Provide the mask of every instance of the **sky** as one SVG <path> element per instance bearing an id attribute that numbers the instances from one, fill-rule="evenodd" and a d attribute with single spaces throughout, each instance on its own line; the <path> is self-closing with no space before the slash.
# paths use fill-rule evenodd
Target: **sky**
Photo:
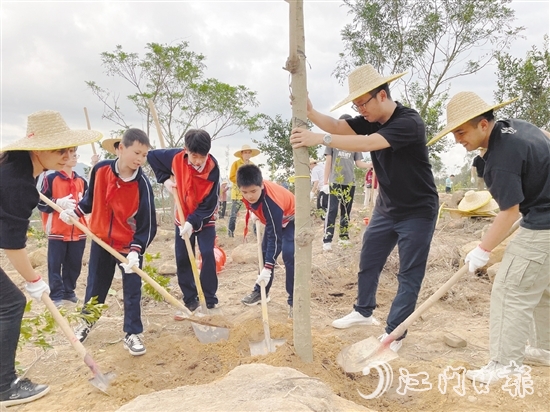
<path id="1" fill-rule="evenodd" d="M 143 54 L 147 43 L 173 44 L 187 40 L 190 49 L 205 56 L 206 76 L 231 85 L 243 85 L 256 92 L 260 106 L 250 110 L 290 120 L 289 88 L 290 74 L 282 69 L 289 54 L 289 5 L 284 1 L 98 1 L 0 1 L 1 29 L 1 102 L 0 121 L 2 146 L 26 135 L 27 115 L 39 110 L 58 110 L 71 129 L 86 129 L 86 123 L 83 107 L 87 108 L 92 129 L 100 131 L 107 139 L 115 125 L 102 117 L 103 105 L 87 87 L 85 81 L 92 80 L 103 87 L 115 90 L 123 96 L 131 92 L 122 81 L 107 77 L 101 65 L 100 54 L 121 45 L 125 51 Z M 340 32 L 351 19 L 341 1 L 304 1 L 308 92 L 315 108 L 324 114 L 348 94 L 347 84 L 340 85 L 332 74 L 343 48 Z M 524 38 L 515 42 L 509 52 L 522 59 L 533 44 L 541 49 L 544 35 L 550 31 L 550 0 L 515 0 L 511 6 L 516 12 L 516 25 L 525 27 Z M 491 65 L 475 75 L 452 82 L 451 95 L 463 90 L 474 90 L 488 102 L 493 102 L 493 91 L 496 86 L 495 66 Z M 232 154 L 244 144 L 253 144 L 251 138 L 261 139 L 264 133 L 243 133 L 213 141 L 212 153 L 218 160 L 224 177 L 234 158 Z M 464 163 L 465 150 L 458 145 L 442 157 L 449 173 L 457 172 Z M 80 161 L 88 163 L 92 153 L 90 145 L 79 149 Z M 134 127 L 146 128 L 141 117 L 129 118 Z M 343 113 L 354 114 L 349 105 L 332 113 L 336 117 Z M 156 129 L 152 128 L 150 139 L 158 145 Z M 266 162 L 261 154 L 255 162 Z M 122 108 L 131 113 L 130 103 Z M 229 161 L 226 155 L 227 148 L 230 152 Z"/>

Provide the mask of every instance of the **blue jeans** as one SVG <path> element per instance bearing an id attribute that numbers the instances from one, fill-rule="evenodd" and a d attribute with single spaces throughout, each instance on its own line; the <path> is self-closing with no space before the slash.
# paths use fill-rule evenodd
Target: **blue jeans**
<path id="1" fill-rule="evenodd" d="M 286 275 L 286 280 L 285 284 L 288 295 L 287 303 L 291 306 L 293 305 L 293 296 L 294 276 L 295 270 L 294 261 L 295 243 L 294 245 L 295 221 L 290 221 L 286 227 L 282 231 L 282 254 Z M 262 242 L 262 255 L 265 255 L 267 247 L 267 239 L 265 233 Z M 272 271 L 272 275 L 266 287 L 266 294 L 268 294 L 274 279 L 274 271 Z M 260 286 L 255 283 L 254 291 L 260 292 Z"/>
<path id="2" fill-rule="evenodd" d="M 82 263 L 82 258 L 86 243 L 85 239 L 74 241 L 50 240 L 48 242 L 48 283 L 51 291 L 50 298 L 55 301 L 75 297 L 76 282 L 80 275 Z"/>
<path id="3" fill-rule="evenodd" d="M 22 320 L 26 303 L 25 295 L 21 291 L 10 279 L 6 273 L 0 267 L 0 393 L 9 389 L 12 382 L 16 379 L 15 360 Z"/>
<path id="4" fill-rule="evenodd" d="M 386 332 L 390 333 L 408 317 L 414 311 L 425 272 L 431 241 L 435 227 L 436 215 L 432 218 L 416 218 L 397 221 L 383 216 L 375 211 L 364 234 L 361 252 L 358 279 L 358 293 L 357 302 L 354 309 L 365 317 L 371 316 L 376 306 L 376 294 L 381 272 L 390 253 L 397 243 L 399 255 L 399 271 L 397 275 L 399 285 L 396 296 L 393 300 L 387 320 Z"/>
<path id="5" fill-rule="evenodd" d="M 121 263 L 117 259 L 95 242 L 92 242 L 91 246 L 89 262 L 89 268 L 85 298 L 86 304 L 92 297 L 97 296 L 98 303 L 104 303 L 113 280 L 116 265 Z M 141 319 L 141 288 L 142 282 L 140 276 L 134 273 L 125 273 L 121 266 L 122 276 L 124 307 L 124 323 L 123 330 L 128 334 L 138 334 L 143 332 L 143 327 Z M 140 262 L 139 267 L 142 268 L 142 256 L 140 256 Z"/>
<path id="6" fill-rule="evenodd" d="M 218 280 L 216 272 L 216 265 L 214 251 L 216 233 L 214 224 L 209 226 L 205 226 L 198 232 L 193 233 L 190 237 L 190 242 L 194 251 L 196 242 L 198 242 L 199 250 L 201 254 L 202 264 L 199 277 L 205 298 L 207 304 L 218 304 L 218 299 L 216 295 L 218 284 Z M 198 294 L 194 277 L 186 246 L 184 241 L 179 234 L 179 229 L 176 224 L 175 231 L 175 251 L 178 282 L 183 295 L 185 305 L 197 300 Z M 195 259 L 195 255 L 190 258 Z"/>

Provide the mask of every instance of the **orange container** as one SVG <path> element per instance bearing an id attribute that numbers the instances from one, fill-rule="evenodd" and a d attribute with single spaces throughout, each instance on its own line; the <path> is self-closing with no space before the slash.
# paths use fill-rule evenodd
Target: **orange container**
<path id="1" fill-rule="evenodd" d="M 369 224 L 369 217 L 364 217 L 363 220 L 366 226 L 367 225 Z"/>
<path id="2" fill-rule="evenodd" d="M 216 274 L 219 274 L 222 270 L 226 262 L 226 254 L 222 248 L 217 245 L 217 237 L 216 240 L 216 244 L 215 242 L 214 252 L 216 264 Z M 197 265 L 199 269 L 202 267 L 202 257 L 200 253 L 199 253 L 198 257 L 198 261 Z"/>

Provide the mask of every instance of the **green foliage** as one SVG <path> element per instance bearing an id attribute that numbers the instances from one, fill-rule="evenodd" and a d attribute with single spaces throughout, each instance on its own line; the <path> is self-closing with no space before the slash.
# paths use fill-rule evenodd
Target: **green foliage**
<path id="1" fill-rule="evenodd" d="M 256 93 L 241 85 L 232 86 L 213 79 L 204 78 L 205 64 L 205 57 L 189 49 L 189 43 L 184 41 L 173 45 L 166 45 L 155 43 L 148 43 L 143 58 L 137 53 L 123 51 L 123 47 L 118 44 L 113 52 L 105 52 L 100 55 L 106 75 L 124 80 L 132 86 L 135 92 L 126 97 L 144 119 L 147 126 L 147 135 L 153 121 L 147 101 L 152 98 L 156 108 L 164 137 L 168 147 L 183 147 L 183 138 L 186 131 L 191 128 L 203 128 L 208 130 L 213 140 L 239 133 L 246 130 L 251 132 L 261 130 L 261 115 L 250 113 L 249 108 L 258 106 Z M 93 81 L 86 81 L 88 86 L 104 105 L 103 117 L 113 122 L 119 129 L 111 131 L 113 135 L 118 135 L 124 130 L 131 126 L 127 123 L 119 101 L 119 93 L 104 89 Z"/>
<path id="2" fill-rule="evenodd" d="M 38 229 L 31 225 L 29 225 L 27 233 L 27 236 L 36 240 L 38 249 L 39 248 L 44 247 L 46 244 L 47 239 L 47 235 L 42 229 Z"/>
<path id="3" fill-rule="evenodd" d="M 262 140 L 252 139 L 257 145 L 259 150 L 268 158 L 268 166 L 271 172 L 270 180 L 286 180 L 294 174 L 294 167 L 293 150 L 289 140 L 292 128 L 292 122 L 289 120 L 283 120 L 281 115 L 277 114 L 274 119 L 266 115 L 262 117 L 264 128 L 268 131 Z M 308 148 L 309 156 L 317 159 L 317 150 L 319 146 Z M 308 122 L 308 128 L 312 124 Z"/>
<path id="4" fill-rule="evenodd" d="M 144 264 L 142 269 L 155 281 L 162 287 L 168 291 L 170 290 L 170 279 L 167 277 L 158 274 L 158 269 L 150 264 L 152 261 L 160 258 L 160 252 L 154 255 L 147 253 L 144 254 Z M 149 284 L 145 282 L 143 285 L 143 292 L 157 301 L 161 301 L 165 298 L 158 292 Z"/>
<path id="5" fill-rule="evenodd" d="M 350 71 L 357 66 L 370 63 L 382 74 L 409 72 L 408 81 L 403 81 L 405 87 L 403 101 L 417 110 L 426 123 L 428 141 L 441 127 L 440 121 L 443 117 L 443 103 L 446 99 L 451 80 L 476 73 L 493 60 L 494 52 L 507 49 L 523 27 L 513 27 L 514 11 L 508 7 L 512 0 L 368 0 L 343 0 L 354 20 L 341 31 L 344 47 L 344 51 L 334 73 L 340 81 L 344 81 Z M 444 141 L 429 147 L 432 158 L 446 149 Z M 486 53 L 473 55 L 472 50 L 488 49 Z"/>
<path id="6" fill-rule="evenodd" d="M 515 58 L 507 52 L 497 53 L 497 88 L 494 94 L 496 102 L 504 101 L 519 97 L 516 102 L 499 110 L 499 117 L 519 118 L 530 122 L 542 128 L 550 129 L 550 65 L 549 38 L 547 33 L 544 37 L 544 50 L 539 50 L 534 46 L 527 53 L 525 59 Z"/>

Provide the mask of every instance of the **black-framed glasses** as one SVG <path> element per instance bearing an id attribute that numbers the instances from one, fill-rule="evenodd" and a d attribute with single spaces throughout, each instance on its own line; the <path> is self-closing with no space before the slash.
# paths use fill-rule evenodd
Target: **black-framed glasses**
<path id="1" fill-rule="evenodd" d="M 371 96 L 365 103 L 358 105 L 353 104 L 352 107 L 353 110 L 357 112 L 359 112 L 359 110 L 360 108 L 365 109 L 366 105 L 373 99 L 376 97 L 376 94 L 375 94 Z"/>

